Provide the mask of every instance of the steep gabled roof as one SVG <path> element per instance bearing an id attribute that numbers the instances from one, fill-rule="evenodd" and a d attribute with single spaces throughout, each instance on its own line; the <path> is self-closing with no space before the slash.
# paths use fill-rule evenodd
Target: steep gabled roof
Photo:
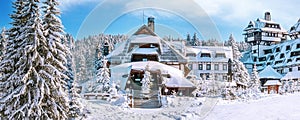
<path id="1" fill-rule="evenodd" d="M 247 31 L 251 29 L 253 30 L 260 31 L 272 31 L 284 33 L 288 33 L 287 32 L 286 30 L 282 28 L 280 24 L 273 21 L 263 20 L 265 19 L 258 18 L 258 19 L 254 21 L 250 21 L 246 28 L 245 27 L 244 31 Z M 278 28 L 271 28 L 266 26 L 268 24 L 272 24 L 277 25 L 280 27 Z"/>
<path id="2" fill-rule="evenodd" d="M 148 26 L 144 25 L 138 29 L 133 35 L 147 34 L 148 35 L 157 36 Z"/>
<path id="3" fill-rule="evenodd" d="M 271 66 L 267 66 L 266 68 L 259 73 L 259 78 L 262 79 L 278 79 L 278 80 L 282 78 L 282 75 L 275 71 Z"/>
<path id="4" fill-rule="evenodd" d="M 159 44 L 160 57 L 159 61 L 162 62 L 186 62 L 186 59 L 188 59 L 171 45 L 173 44 L 168 41 L 166 41 L 161 38 L 151 30 L 148 26 L 144 25 L 143 25 L 130 37 L 116 48 L 113 52 L 109 54 L 107 58 L 112 61 L 112 59 L 119 62 L 119 60 L 117 59 L 126 58 L 122 61 L 129 62 L 131 53 L 134 48 L 135 50 L 135 46 L 132 44 L 154 43 Z"/>
<path id="5" fill-rule="evenodd" d="M 296 32 L 300 32 L 300 18 L 297 23 L 293 26 L 292 26 L 288 32 L 289 32 L 289 34 L 295 33 Z"/>

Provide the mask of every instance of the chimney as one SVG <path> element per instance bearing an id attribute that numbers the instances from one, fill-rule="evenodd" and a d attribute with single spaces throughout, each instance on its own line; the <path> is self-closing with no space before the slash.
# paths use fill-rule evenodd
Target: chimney
<path id="1" fill-rule="evenodd" d="M 267 21 L 271 21 L 271 16 L 270 12 L 265 12 L 265 20 Z"/>
<path id="2" fill-rule="evenodd" d="M 148 17 L 148 26 L 154 33 L 154 17 Z"/>

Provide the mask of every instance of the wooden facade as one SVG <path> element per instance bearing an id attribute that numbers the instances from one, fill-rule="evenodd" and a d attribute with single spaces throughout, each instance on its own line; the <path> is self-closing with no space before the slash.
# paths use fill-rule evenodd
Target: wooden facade
<path id="1" fill-rule="evenodd" d="M 268 87 L 267 85 L 268 94 L 272 93 L 270 92 L 273 91 L 277 94 L 278 94 L 279 90 L 279 85 L 269 85 Z"/>

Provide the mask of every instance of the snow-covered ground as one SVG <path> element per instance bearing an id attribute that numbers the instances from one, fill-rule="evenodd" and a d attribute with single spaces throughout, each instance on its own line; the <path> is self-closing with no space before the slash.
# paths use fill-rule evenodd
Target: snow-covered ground
<path id="1" fill-rule="evenodd" d="M 90 112 L 90 114 L 87 114 L 87 119 L 94 120 L 151 120 L 155 119 L 164 120 L 185 119 L 185 118 L 190 119 L 198 119 L 202 116 L 199 114 L 202 106 L 201 103 L 205 101 L 205 98 L 196 98 L 198 99 L 187 97 L 177 97 L 175 98 L 169 98 L 169 102 L 170 102 L 169 106 L 167 106 L 160 108 L 145 109 L 137 108 L 123 108 L 109 105 L 107 102 L 99 101 L 92 100 L 86 101 L 87 108 Z"/>
<path id="2" fill-rule="evenodd" d="M 299 120 L 300 118 L 300 93 L 293 93 L 295 94 L 279 95 L 271 95 L 258 100 L 254 100 L 247 102 L 228 102 L 222 100 L 218 102 L 218 103 L 205 119 L 208 120 Z"/>
<path id="3" fill-rule="evenodd" d="M 87 119 L 94 120 L 117 120 L 115 119 L 122 120 L 141 120 L 139 119 L 146 120 L 161 119 L 166 120 L 183 119 L 192 120 L 196 119 L 217 120 L 275 120 L 300 120 L 300 106 L 299 102 L 300 98 L 300 93 L 293 93 L 295 94 L 279 95 L 267 95 L 260 99 L 240 102 L 238 101 L 229 101 L 220 99 L 200 98 L 197 99 L 193 98 L 184 97 L 168 98 L 174 102 L 167 107 L 149 109 L 133 108 L 122 108 L 115 106 L 110 105 L 109 103 L 104 101 L 92 100 L 86 101 L 87 109 L 91 112 L 87 115 Z M 216 107 L 213 105 L 217 102 L 211 102 L 214 100 L 218 100 Z M 200 101 L 204 104 L 199 105 Z M 207 116 L 206 112 L 210 112 Z M 213 110 L 209 109 L 213 107 Z"/>

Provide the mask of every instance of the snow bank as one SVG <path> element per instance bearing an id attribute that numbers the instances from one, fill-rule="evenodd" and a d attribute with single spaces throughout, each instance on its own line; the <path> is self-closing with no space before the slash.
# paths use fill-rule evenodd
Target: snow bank
<path id="1" fill-rule="evenodd" d="M 227 102 L 221 100 L 215 108 L 205 119 L 208 120 L 220 120 L 218 119 L 227 120 L 274 120 L 278 119 L 283 120 L 296 120 L 300 118 L 300 113 L 299 115 L 300 107 L 299 101 L 300 97 L 300 93 L 294 93 L 296 94 L 281 95 L 275 94 L 267 95 L 263 98 L 258 100 L 254 100 L 246 102 L 231 101 L 226 103 Z"/>

